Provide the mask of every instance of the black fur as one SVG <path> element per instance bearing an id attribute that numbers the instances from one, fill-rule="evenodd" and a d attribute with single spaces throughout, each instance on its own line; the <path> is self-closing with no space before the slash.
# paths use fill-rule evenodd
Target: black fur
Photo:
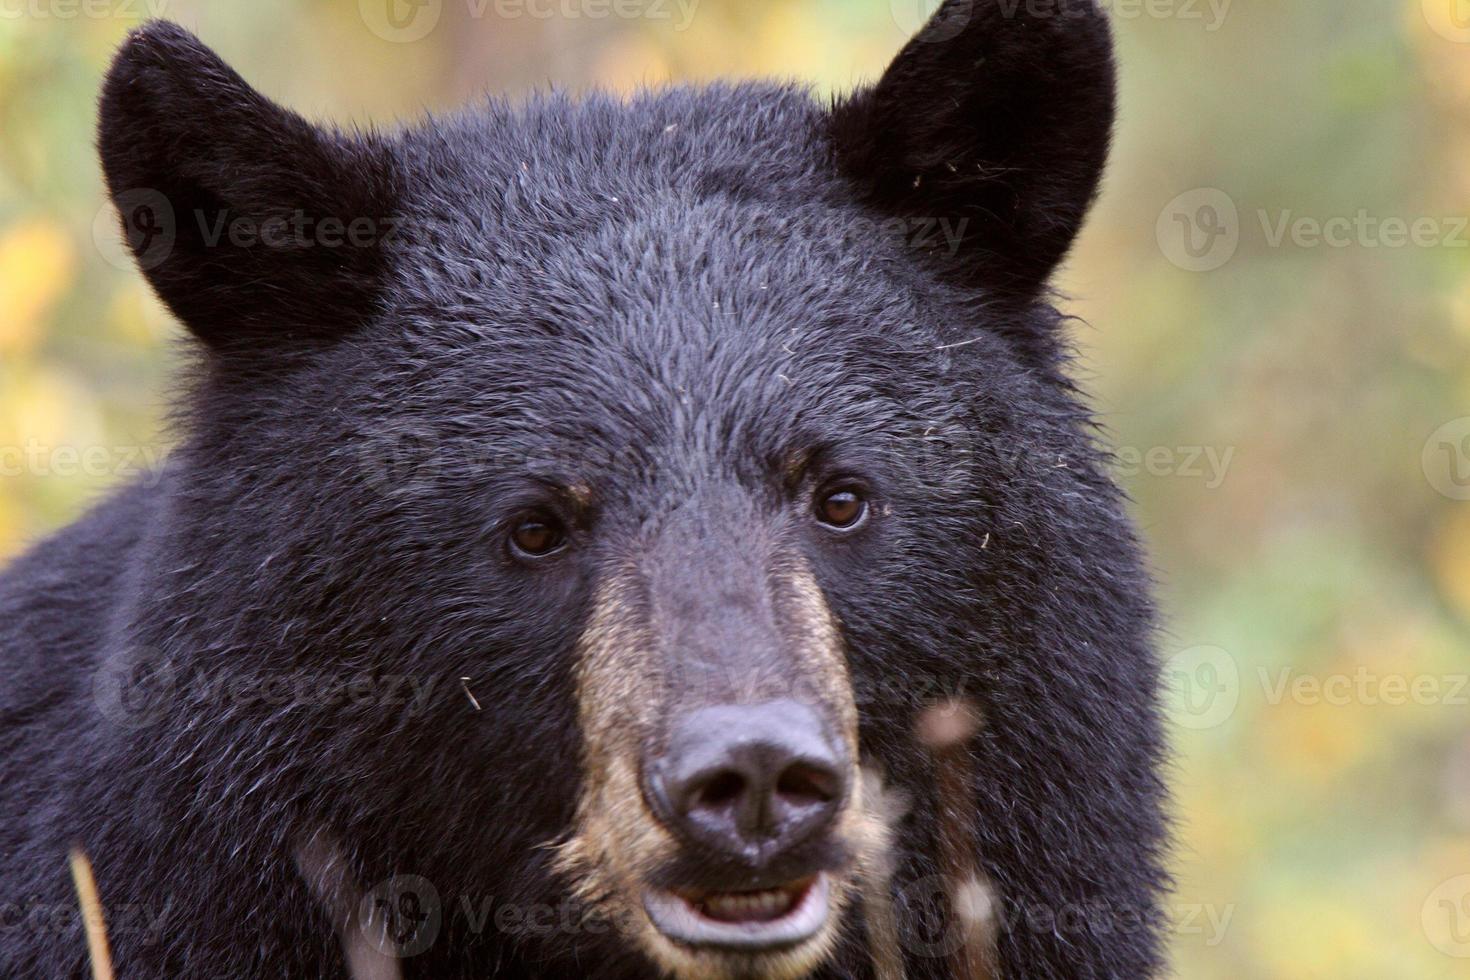
<path id="1" fill-rule="evenodd" d="M 1044 0 L 1040 3 L 951 3 L 903 49 L 881 81 L 838 107 L 833 126 L 842 162 L 879 206 L 913 213 L 972 217 L 964 262 L 973 277 L 992 287 L 1033 295 L 1068 249 L 1094 196 L 1108 150 L 1114 113 L 1115 85 L 1108 27 L 1091 0 Z M 1050 11 L 1048 16 L 1026 16 L 1020 8 Z"/>
<path id="2" fill-rule="evenodd" d="M 961 233 L 961 244 L 936 257 L 959 280 L 984 287 L 989 297 L 1026 304 L 1034 299 L 1070 246 L 1095 195 L 1108 151 L 1115 108 L 1115 77 L 1109 28 L 1092 0 L 971 0 L 946 5 L 900 53 L 878 84 L 839 104 L 832 118 L 839 163 L 867 199 L 882 210 L 913 217 L 948 217 Z M 1052 340 L 1010 330 L 1012 340 L 1045 362 Z"/>
<path id="3" fill-rule="evenodd" d="M 302 342 L 333 339 L 371 316 L 387 278 L 384 242 L 398 208 L 398 187 L 388 145 L 373 135 L 355 138 L 317 128 L 262 96 L 188 32 L 172 24 L 158 23 L 134 34 L 115 61 L 102 93 L 99 147 L 108 187 L 122 214 L 124 232 L 147 269 L 154 288 L 177 316 L 213 347 L 259 350 L 263 341 L 296 336 Z"/>
<path id="4" fill-rule="evenodd" d="M 28 913 L 0 933 L 0 976 L 84 976 L 85 956 L 65 861 L 73 841 L 95 860 L 121 977 L 345 976 L 319 854 L 342 879 L 368 886 L 405 873 L 429 880 L 442 900 L 443 929 L 429 950 L 401 961 L 405 976 L 647 976 L 649 966 L 602 928 L 497 928 L 495 908 L 565 902 L 545 845 L 567 832 L 578 784 L 572 649 L 600 571 L 629 559 L 676 508 L 716 523 L 738 514 L 809 561 L 842 627 L 869 757 L 908 798 L 896 882 L 910 978 L 946 976 L 920 929 L 936 895 L 934 778 L 912 732 L 916 709 L 942 693 L 973 696 L 986 718 L 974 748 L 976 827 L 1002 913 L 1005 977 L 1140 980 L 1161 968 L 1162 754 L 1147 578 L 1087 412 L 1059 372 L 1065 358 L 1043 282 L 1072 239 L 1096 185 L 1111 116 L 1112 78 L 1106 24 L 1080 0 L 1055 20 L 1006 2 L 950 2 L 939 17 L 970 13 L 965 30 L 908 47 L 882 83 L 832 111 L 796 88 L 757 84 L 655 92 L 630 101 L 539 96 L 518 109 L 497 102 L 388 137 L 326 134 L 264 101 L 181 29 L 154 23 L 129 38 L 106 85 L 100 142 L 112 191 L 154 188 L 176 211 L 392 217 L 393 232 L 367 249 L 212 247 L 180 220 L 175 248 L 146 271 L 161 295 L 207 346 L 184 407 L 182 440 L 157 487 L 131 487 L 18 560 L 0 578 L 0 892 Z M 863 476 L 880 507 L 865 533 L 839 541 L 812 530 L 808 501 L 783 480 L 791 452 L 817 448 L 816 465 Z M 529 506 L 570 509 L 554 487 L 590 488 L 564 559 L 530 570 L 507 555 L 503 531 Z M 892 229 L 913 216 L 976 219 L 951 260 Z M 261 681 L 365 678 L 366 696 L 261 694 Z M 855 925 L 826 976 L 866 976 L 861 930 Z M 120 704 L 117 678 L 150 675 L 156 700 Z M 392 676 L 412 677 L 422 697 L 405 705 Z"/>

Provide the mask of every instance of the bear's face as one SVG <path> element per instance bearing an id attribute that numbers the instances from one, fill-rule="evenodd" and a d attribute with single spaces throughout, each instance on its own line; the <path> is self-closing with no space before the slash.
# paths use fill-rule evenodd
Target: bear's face
<path id="1" fill-rule="evenodd" d="M 102 147 L 109 182 L 152 284 L 202 341 L 203 364 L 173 476 L 180 522 L 238 529 L 230 557 L 253 588 L 229 594 L 224 573 L 201 585 L 262 660 L 341 662 L 459 682 L 419 717 L 334 717 L 319 728 L 322 799 L 301 822 L 332 828 L 366 873 L 423 872 L 451 892 L 497 882 L 524 899 L 563 889 L 613 922 L 619 946 L 680 977 L 804 976 L 832 954 L 864 888 L 884 880 L 890 833 L 862 765 L 900 763 L 917 699 L 903 684 L 910 673 L 962 686 L 970 648 L 1005 633 L 1018 595 L 1039 584 L 1022 547 L 990 549 L 1023 516 L 1045 530 L 1114 519 L 1086 490 L 1095 482 L 1040 291 L 1087 210 L 1105 153 L 1113 96 L 1106 27 L 1086 1 L 1063 21 L 952 3 L 875 88 L 828 110 L 797 89 L 752 86 L 489 109 L 388 137 L 327 134 L 264 100 L 184 32 L 157 25 L 130 41 L 104 93 Z M 1080 537 L 1055 534 L 1058 565 L 1085 562 Z M 359 776 L 354 799 L 334 798 L 335 762 Z M 241 220 L 263 232 L 246 241 L 216 232 Z"/>
<path id="2" fill-rule="evenodd" d="M 857 706 L 844 621 L 858 621 L 867 664 L 890 662 L 891 636 L 934 637 L 936 606 L 901 601 L 910 590 L 953 591 L 987 527 L 977 455 L 1037 440 L 1003 405 L 1033 381 L 1003 342 L 971 334 L 961 363 L 939 328 L 944 284 L 914 274 L 907 243 L 851 202 L 851 190 L 824 158 L 822 118 L 804 94 L 768 89 L 759 97 L 654 98 L 625 110 L 639 127 L 595 126 L 596 114 L 558 102 L 526 109 L 525 129 L 584 128 L 560 160 L 530 157 L 509 205 L 497 181 L 425 192 L 439 214 L 480 215 L 505 210 L 519 240 L 486 246 L 475 221 L 435 222 L 410 210 L 401 217 L 394 244 L 403 282 L 375 323 L 312 361 L 308 391 L 339 409 L 281 429 L 294 434 L 270 459 L 312 459 L 311 445 L 358 447 L 341 491 L 354 497 L 350 520 L 375 542 L 361 557 L 365 578 L 395 567 L 391 616 L 426 621 L 492 713 L 496 687 L 535 668 L 576 713 L 579 792 L 571 825 L 545 825 L 562 878 L 659 964 L 682 976 L 802 975 L 831 950 L 860 878 L 878 861 L 887 829 L 862 792 Z M 754 160 L 727 159 L 717 185 L 689 161 L 690 148 L 757 113 L 790 119 L 749 152 L 764 161 L 783 154 L 805 194 L 761 185 Z M 583 229 L 570 236 L 537 215 L 564 213 L 579 194 Z M 670 143 L 652 168 L 633 167 L 650 130 Z M 601 161 L 600 196 L 584 186 L 582 153 Z M 463 636 L 494 637 L 484 648 L 464 648 Z M 431 624 L 454 619 L 459 637 Z M 460 726 L 471 706 L 454 703 Z"/>

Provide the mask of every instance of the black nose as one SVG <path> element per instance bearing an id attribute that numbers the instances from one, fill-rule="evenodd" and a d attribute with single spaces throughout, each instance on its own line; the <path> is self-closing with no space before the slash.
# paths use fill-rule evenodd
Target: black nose
<path id="1" fill-rule="evenodd" d="M 803 704 L 784 701 L 753 705 L 722 705 L 702 708 L 680 717 L 672 728 L 668 752 L 649 767 L 649 781 L 656 808 L 672 828 L 703 844 L 753 864 L 764 864 L 784 851 L 826 829 L 840 810 L 847 791 L 847 754 L 840 740 L 833 737 L 817 710 Z"/>

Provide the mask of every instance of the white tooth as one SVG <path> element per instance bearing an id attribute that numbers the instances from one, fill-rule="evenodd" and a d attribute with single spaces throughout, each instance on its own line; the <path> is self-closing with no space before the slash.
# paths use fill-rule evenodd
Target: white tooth
<path id="1" fill-rule="evenodd" d="M 751 892 L 710 893 L 703 900 L 708 913 L 727 918 L 758 918 L 773 919 L 789 913 L 795 906 L 800 894 L 794 889 L 777 888 Z"/>

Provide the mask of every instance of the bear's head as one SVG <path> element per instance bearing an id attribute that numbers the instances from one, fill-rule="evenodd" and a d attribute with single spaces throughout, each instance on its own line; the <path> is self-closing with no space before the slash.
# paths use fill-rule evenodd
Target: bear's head
<path id="1" fill-rule="evenodd" d="M 389 134 L 321 129 L 264 98 L 183 29 L 153 23 L 128 40 L 105 86 L 99 142 L 109 186 L 146 277 L 198 342 L 151 580 L 140 589 L 136 642 L 227 675 L 316 670 L 413 679 L 413 699 L 213 710 L 149 741 L 188 799 L 224 800 L 218 832 L 268 863 L 309 839 L 330 840 L 361 887 L 408 873 L 434 886 L 446 921 L 423 962 L 461 963 L 478 946 L 537 960 L 652 964 L 678 977 L 803 976 L 860 940 L 864 889 L 902 889 L 938 872 L 942 810 L 914 730 L 918 711 L 941 695 L 967 697 L 983 721 L 973 753 L 974 844 L 990 884 L 1004 900 L 1132 896 L 1152 872 L 1157 837 L 1148 610 L 1131 538 L 1063 366 L 1065 345 L 1045 288 L 1093 200 L 1109 142 L 1114 88 L 1108 26 L 1090 0 L 1032 4 L 951 0 L 875 85 L 827 106 L 800 88 L 758 84 L 488 104 Z M 603 920 L 480 932 L 451 915 L 466 895 L 524 908 L 567 901 Z M 905 801 L 906 816 L 875 796 L 876 774 Z"/>

